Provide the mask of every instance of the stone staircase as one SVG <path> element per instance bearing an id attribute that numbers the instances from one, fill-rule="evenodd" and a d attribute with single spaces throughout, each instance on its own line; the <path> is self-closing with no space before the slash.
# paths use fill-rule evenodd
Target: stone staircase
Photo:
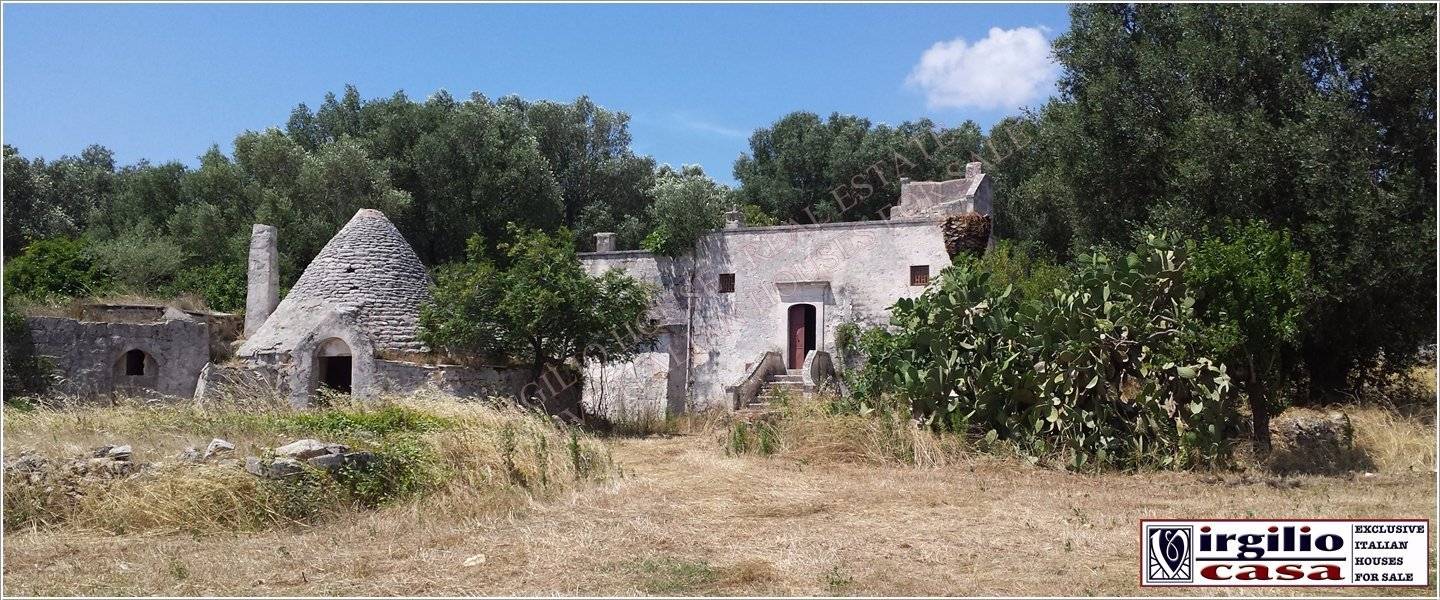
<path id="1" fill-rule="evenodd" d="M 770 412 L 772 408 L 772 403 L 784 396 L 792 398 L 807 398 L 815 392 L 814 387 L 805 384 L 800 369 L 788 369 L 784 375 L 774 375 L 767 379 L 762 385 L 758 394 L 754 400 L 741 407 L 736 414 L 742 418 L 749 418 Z"/>

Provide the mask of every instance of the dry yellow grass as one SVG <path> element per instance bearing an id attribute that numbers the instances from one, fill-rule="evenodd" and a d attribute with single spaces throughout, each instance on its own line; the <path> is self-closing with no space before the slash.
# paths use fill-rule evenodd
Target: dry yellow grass
<path id="1" fill-rule="evenodd" d="M 1435 423 L 1416 416 L 1405 416 L 1394 411 L 1376 407 L 1359 407 L 1346 410 L 1354 428 L 1356 447 L 1374 463 L 1378 471 L 1389 473 L 1412 472 L 1434 472 L 1436 468 L 1436 430 Z"/>
<path id="2" fill-rule="evenodd" d="M 782 398 L 777 405 L 777 413 L 749 424 L 736 422 L 723 432 L 721 443 L 733 452 L 745 451 L 771 455 L 805 464 L 842 463 L 942 467 L 966 453 L 961 439 L 954 435 L 942 435 L 918 426 L 903 412 L 891 412 L 862 415 L 828 410 L 827 404 L 832 399 L 821 396 L 817 398 Z"/>
<path id="3" fill-rule="evenodd" d="M 312 528 L 241 534 L 121 536 L 66 531 L 11 534 L 4 541 L 6 594 L 322 595 L 675 594 L 818 595 L 1137 595 L 1137 520 L 1149 517 L 1424 517 L 1435 514 L 1435 473 L 1382 457 L 1373 476 L 1291 478 L 1282 486 L 1266 475 L 1177 473 L 1078 475 L 984 455 L 949 454 L 944 468 L 917 468 L 860 461 L 805 463 L 786 458 L 726 456 L 713 433 L 614 440 L 609 444 L 622 476 L 595 486 L 571 488 L 546 499 L 528 499 L 505 511 L 467 511 L 465 496 L 446 494 L 370 512 L 352 513 Z M 1432 550 L 1432 586 L 1425 590 L 1372 588 L 1252 590 L 1234 595 L 1365 594 L 1435 595 Z M 1417 448 L 1422 432 L 1374 434 L 1380 440 L 1408 440 L 1392 449 L 1397 457 L 1413 452 L 1434 455 L 1434 444 Z M 1414 423 L 1356 417 L 1361 439 L 1369 427 L 1411 427 Z M 1195 590 L 1145 589 L 1146 594 L 1213 594 Z"/>
<path id="4" fill-rule="evenodd" d="M 89 529 L 109 533 L 208 533 L 312 526 L 382 500 L 422 492 L 421 502 L 454 518 L 501 513 L 610 477 L 613 467 L 606 447 L 574 429 L 557 429 L 547 418 L 509 405 L 458 403 L 435 393 L 343 405 L 327 411 L 298 411 L 265 399 L 228 407 L 158 406 L 127 400 L 113 406 L 78 406 L 65 409 L 5 410 L 6 458 L 28 450 L 57 461 L 59 467 L 42 482 L 27 484 L 18 476 L 7 490 L 6 528 Z M 184 463 L 174 457 L 184 447 L 204 448 L 212 436 L 227 439 L 238 447 L 228 459 L 266 455 L 268 450 L 303 437 L 318 437 L 375 452 L 384 471 L 353 488 L 324 477 L 309 478 L 304 486 L 261 482 L 234 465 Z M 107 484 L 66 475 L 64 462 L 102 444 L 130 444 L 135 461 L 148 464 L 150 471 Z M 74 501 L 45 491 L 67 483 L 85 487 L 87 492 Z"/>

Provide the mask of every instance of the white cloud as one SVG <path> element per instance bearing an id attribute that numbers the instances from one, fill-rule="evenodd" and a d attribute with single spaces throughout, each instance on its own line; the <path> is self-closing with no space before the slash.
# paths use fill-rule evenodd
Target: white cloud
<path id="1" fill-rule="evenodd" d="M 1040 28 L 1022 27 L 1008 30 L 991 27 L 987 36 L 971 45 L 962 38 L 937 43 L 925 51 L 907 79 L 907 85 L 923 90 L 930 108 L 949 108 L 972 107 L 991 109 L 1014 109 L 1045 94 L 1056 75 L 1056 68 L 1050 57 L 1050 46 Z"/>

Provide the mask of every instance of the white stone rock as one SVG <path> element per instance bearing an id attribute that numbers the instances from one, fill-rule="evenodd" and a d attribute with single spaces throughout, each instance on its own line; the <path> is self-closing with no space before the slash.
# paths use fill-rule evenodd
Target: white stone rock
<path id="1" fill-rule="evenodd" d="M 130 445 L 121 445 L 109 449 L 106 454 L 106 457 L 116 460 L 127 461 L 131 459 L 133 453 Z"/>
<path id="2" fill-rule="evenodd" d="M 219 438 L 214 438 L 208 444 L 203 456 L 204 459 L 209 459 L 219 454 L 233 451 L 236 447 L 231 443 Z"/>
<path id="3" fill-rule="evenodd" d="M 280 447 L 274 450 L 276 456 L 285 457 L 301 460 L 306 460 L 311 458 L 328 454 L 343 454 L 348 448 L 342 445 L 326 443 L 313 439 L 302 439 Z"/>

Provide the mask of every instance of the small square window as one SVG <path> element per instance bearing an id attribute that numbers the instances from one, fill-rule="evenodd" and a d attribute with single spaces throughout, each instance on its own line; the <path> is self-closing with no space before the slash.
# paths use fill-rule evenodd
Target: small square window
<path id="1" fill-rule="evenodd" d="M 733 293 L 735 290 L 735 274 L 731 273 L 723 273 L 719 275 L 718 284 L 720 293 Z"/>
<path id="2" fill-rule="evenodd" d="M 914 265 L 910 267 L 910 286 L 924 286 L 929 284 L 929 265 Z"/>

